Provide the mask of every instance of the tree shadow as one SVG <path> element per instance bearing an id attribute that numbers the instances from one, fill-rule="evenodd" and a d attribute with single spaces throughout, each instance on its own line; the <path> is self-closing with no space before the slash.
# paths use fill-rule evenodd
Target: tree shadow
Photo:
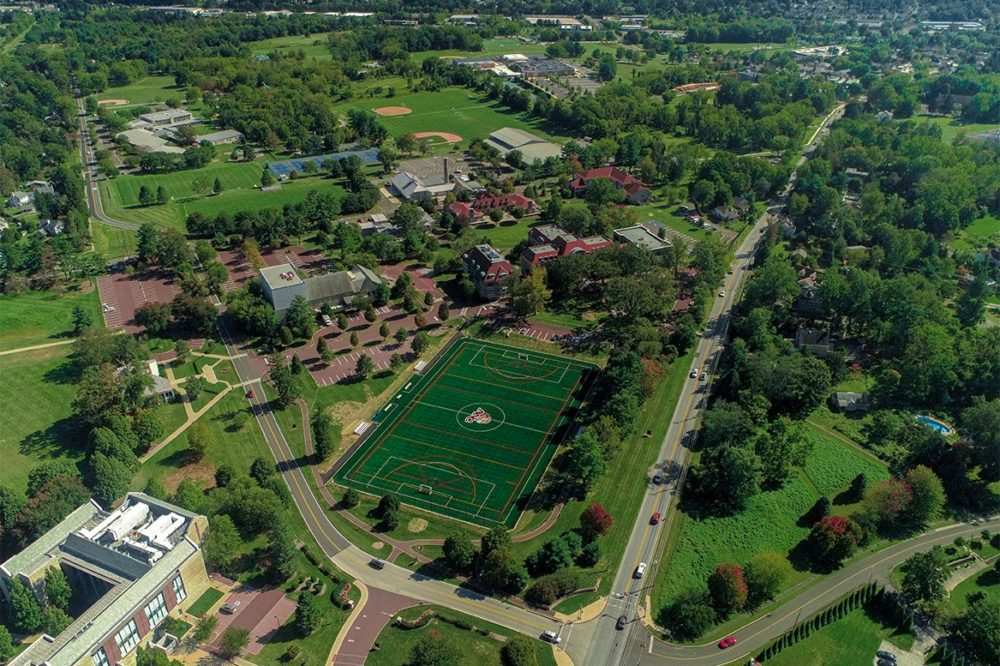
<path id="1" fill-rule="evenodd" d="M 66 385 L 75 384 L 79 381 L 81 373 L 76 361 L 68 360 L 45 372 L 42 377 L 44 382 L 53 384 Z"/>
<path id="2" fill-rule="evenodd" d="M 49 458 L 53 459 L 61 457 L 68 451 L 81 450 L 85 449 L 86 439 L 80 429 L 78 420 L 74 417 L 66 417 L 56 421 L 44 429 L 33 432 L 29 434 L 21 440 L 19 450 L 21 454 L 37 459 Z M 78 446 L 71 445 L 74 441 Z"/>
<path id="3" fill-rule="evenodd" d="M 814 571 L 813 566 L 812 555 L 807 540 L 803 539 L 788 552 L 788 559 L 795 571 L 802 572 L 807 572 Z"/>

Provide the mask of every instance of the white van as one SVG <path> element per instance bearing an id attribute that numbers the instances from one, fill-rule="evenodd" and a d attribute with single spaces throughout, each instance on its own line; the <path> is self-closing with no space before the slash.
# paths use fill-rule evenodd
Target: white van
<path id="1" fill-rule="evenodd" d="M 642 578 L 646 570 L 647 566 L 645 562 L 640 562 L 636 568 L 634 575 L 634 578 L 638 579 Z"/>

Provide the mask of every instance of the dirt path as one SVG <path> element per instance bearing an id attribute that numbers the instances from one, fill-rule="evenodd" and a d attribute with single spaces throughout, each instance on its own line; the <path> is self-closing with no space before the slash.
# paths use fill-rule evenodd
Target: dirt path
<path id="1" fill-rule="evenodd" d="M 26 352 L 39 350 L 43 349 L 71 344 L 77 340 L 73 338 L 71 339 L 63 340 L 55 342 L 25 347 L 2 351 L 0 351 L 0 356 Z"/>

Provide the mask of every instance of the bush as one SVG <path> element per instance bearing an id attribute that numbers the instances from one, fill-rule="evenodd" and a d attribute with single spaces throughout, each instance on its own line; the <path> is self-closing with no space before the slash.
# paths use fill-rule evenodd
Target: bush
<path id="1" fill-rule="evenodd" d="M 500 654 L 502 663 L 506 666 L 532 666 L 535 664 L 534 649 L 534 642 L 523 636 L 518 636 L 506 642 L 501 649 Z"/>
<path id="2" fill-rule="evenodd" d="M 525 599 L 531 603 L 544 606 L 550 605 L 558 599 L 578 589 L 580 584 L 580 578 L 578 573 L 571 571 L 562 571 L 539 579 L 525 591 Z"/>
<path id="3" fill-rule="evenodd" d="M 698 638 L 715 622 L 716 617 L 708 592 L 692 589 L 681 593 L 673 602 L 663 610 L 662 623 L 672 632 L 673 636 L 682 640 L 690 640 Z"/>

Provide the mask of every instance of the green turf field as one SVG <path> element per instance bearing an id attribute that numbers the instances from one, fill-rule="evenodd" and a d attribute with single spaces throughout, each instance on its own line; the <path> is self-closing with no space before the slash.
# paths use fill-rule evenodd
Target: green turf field
<path id="1" fill-rule="evenodd" d="M 184 89 L 176 84 L 173 76 L 163 75 L 147 77 L 125 86 L 110 88 L 94 96 L 98 100 L 117 100 L 122 99 L 127 100 L 127 105 L 143 105 L 163 101 L 171 97 L 184 99 Z"/>
<path id="2" fill-rule="evenodd" d="M 372 494 L 396 493 L 403 502 L 484 527 L 502 524 L 513 527 L 560 441 L 565 437 L 583 397 L 596 374 L 596 366 L 548 354 L 466 339 L 456 342 L 422 376 L 405 385 L 376 416 L 374 430 L 335 472 L 336 481 Z"/>

